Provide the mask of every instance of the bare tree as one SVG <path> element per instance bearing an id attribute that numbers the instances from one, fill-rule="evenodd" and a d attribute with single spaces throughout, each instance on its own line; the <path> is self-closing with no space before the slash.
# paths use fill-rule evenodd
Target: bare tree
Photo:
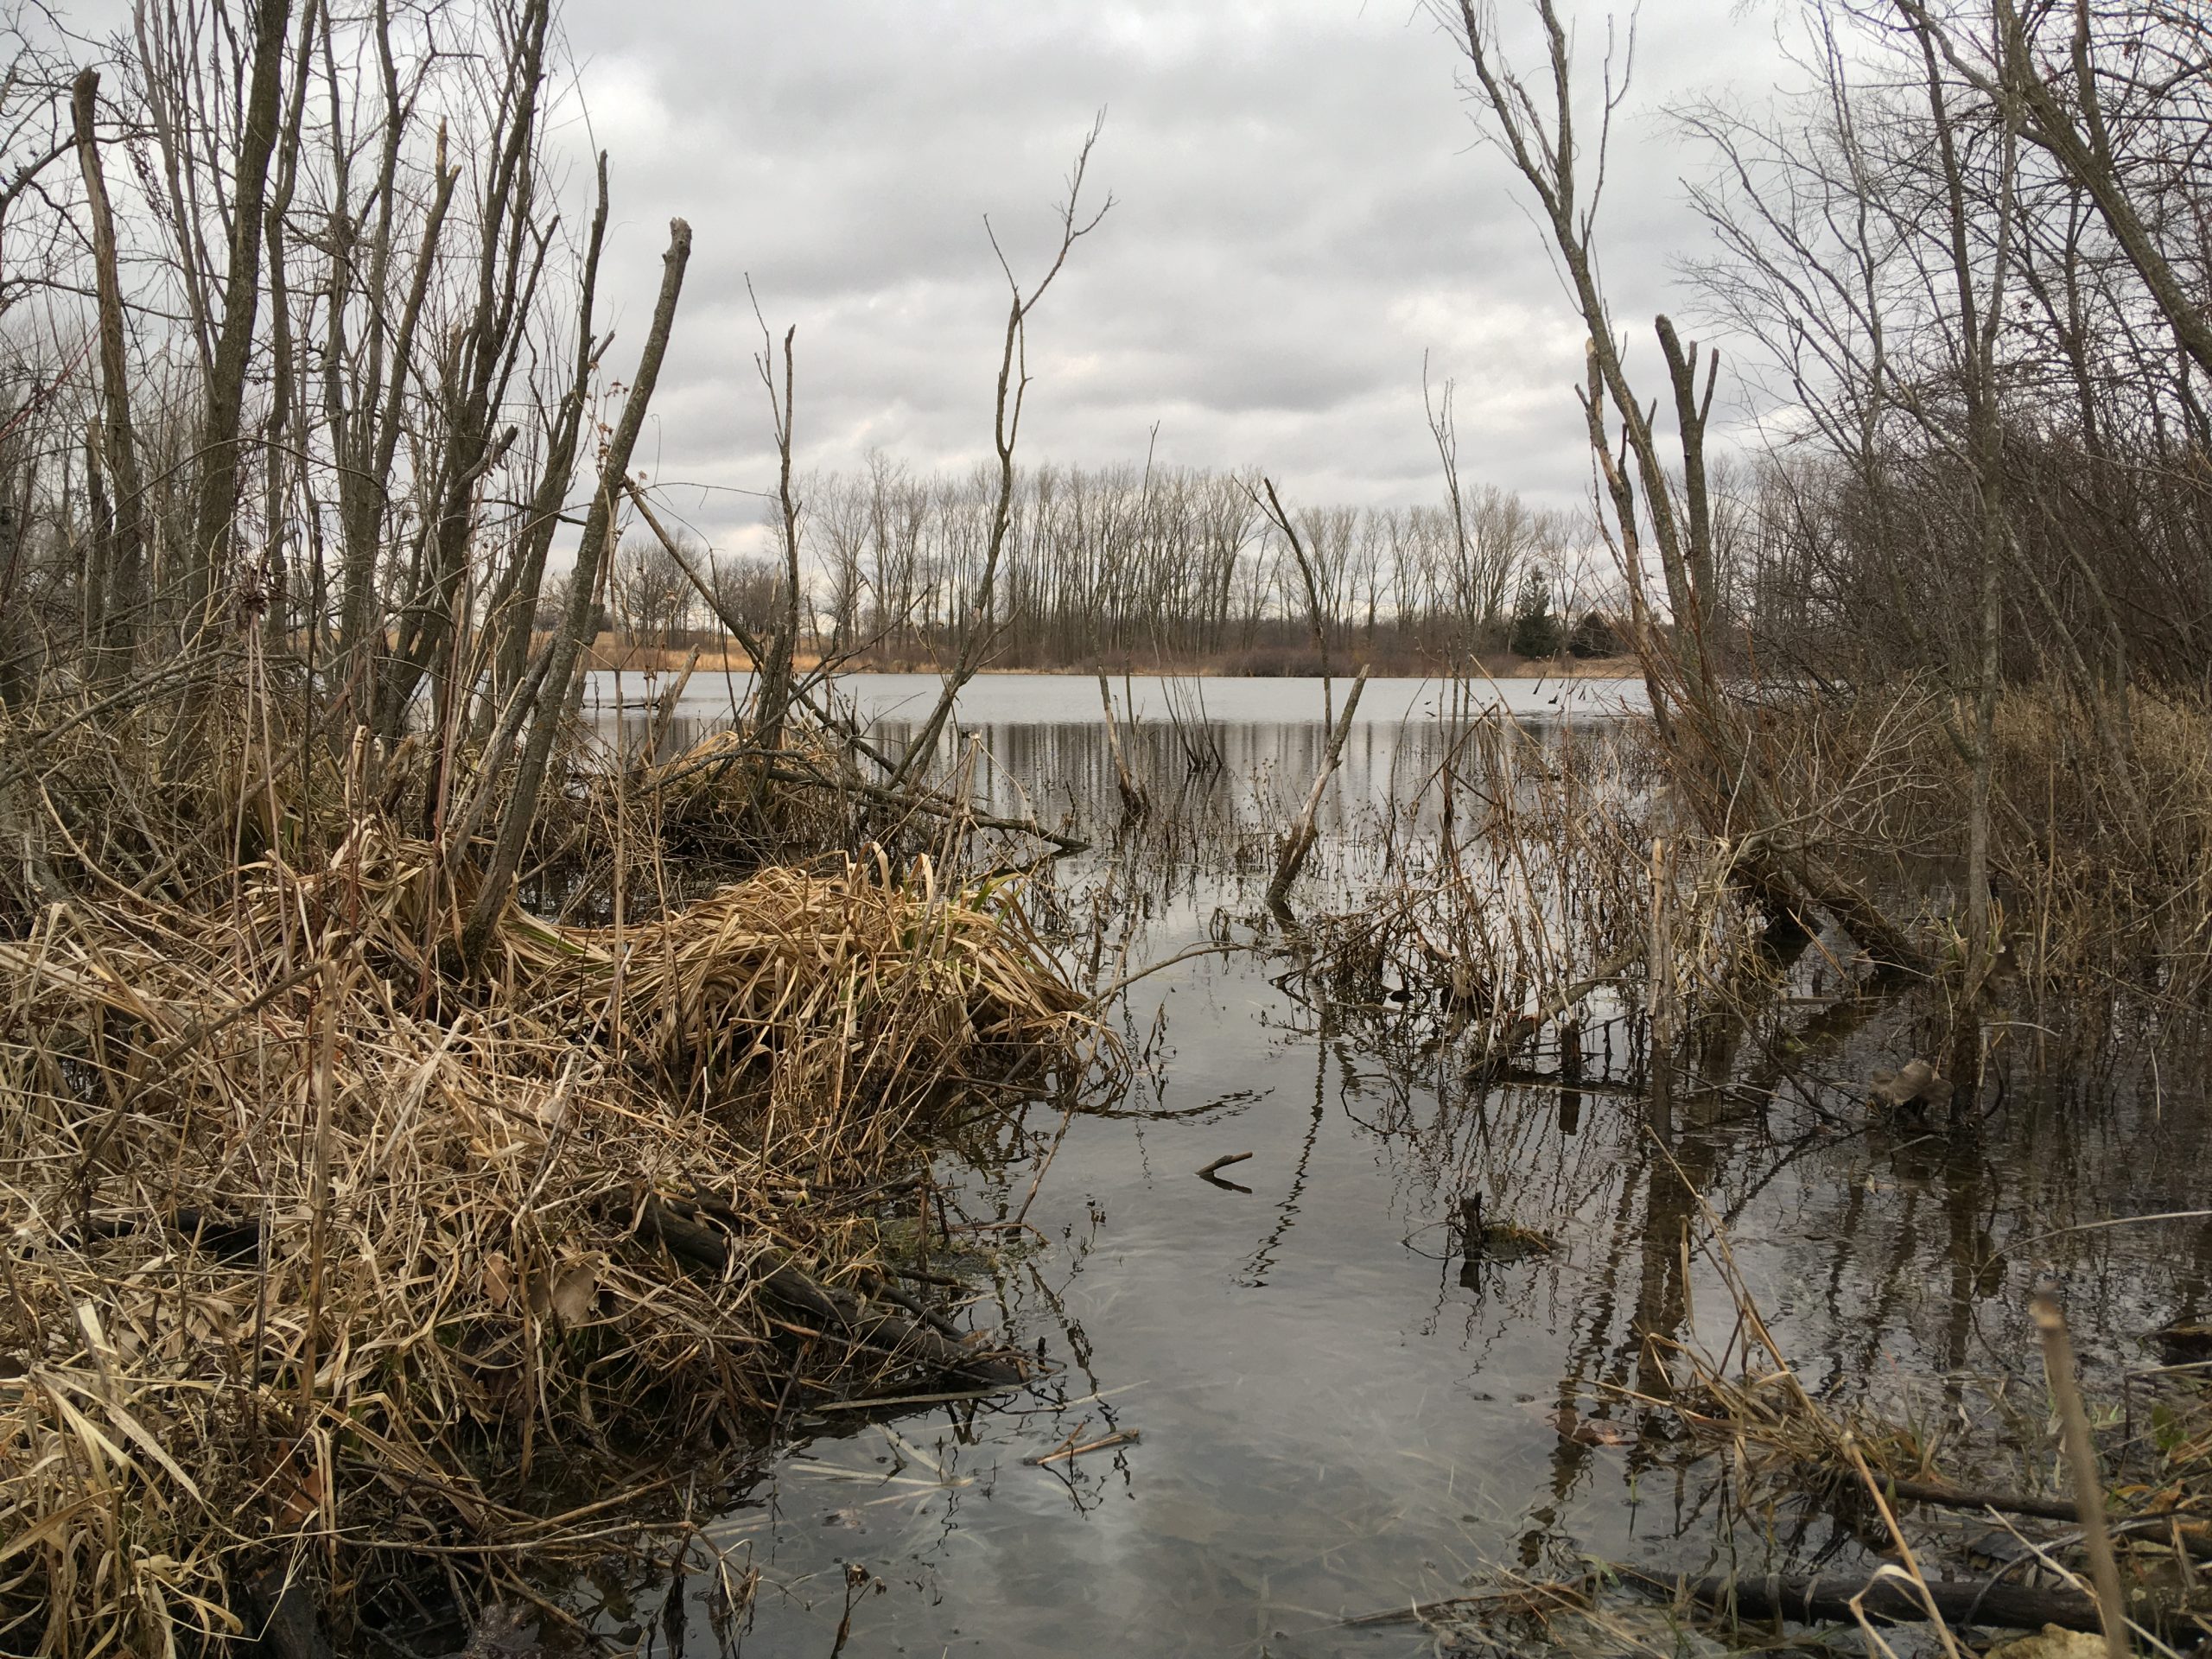
<path id="1" fill-rule="evenodd" d="M 1545 73 L 1540 98 L 1512 67 L 1501 49 L 1494 10 L 1475 0 L 1461 0 L 1445 17 L 1469 64 L 1471 95 L 1491 137 L 1527 187 L 1588 334 L 1589 380 L 1582 396 L 1593 450 L 1612 510 L 1612 528 L 1631 600 L 1631 623 L 1647 660 L 1666 657 L 1665 678 L 1647 671 L 1658 713 L 1696 804 L 1712 830 L 1742 846 L 1738 871 L 1772 902 L 1788 910 L 1826 909 L 1871 951 L 1899 964 L 1918 965 L 1923 954 L 1865 893 L 1799 836 L 1757 766 L 1757 751 L 1723 681 L 1709 633 L 1716 626 L 1712 518 L 1705 471 L 1705 436 L 1717 374 L 1718 359 L 1681 341 L 1669 318 L 1653 323 L 1671 393 L 1678 460 L 1670 472 L 1652 414 L 1630 384 L 1610 310 L 1596 278 L 1595 232 L 1611 120 L 1625 94 L 1632 40 L 1607 53 L 1598 80 L 1594 172 L 1584 194 L 1574 57 L 1554 0 L 1529 0 L 1543 43 Z M 1657 626 L 1642 585 L 1645 529 L 1659 564 L 1669 607 L 1665 630 Z M 1608 435 L 1617 417 L 1622 449 L 1617 455 Z"/>
<path id="2" fill-rule="evenodd" d="M 618 613 L 635 637 L 663 647 L 674 645 L 689 623 L 695 604 L 694 590 L 680 558 L 652 537 L 633 537 L 625 539 L 618 550 L 609 581 Z"/>
<path id="3" fill-rule="evenodd" d="M 88 476 L 103 471 L 112 480 L 111 515 L 95 521 L 86 606 L 88 631 L 99 640 L 99 678 L 111 684 L 128 671 L 143 585 L 144 540 L 140 521 L 144 499 L 130 412 L 129 366 L 115 226 L 95 131 L 99 75 L 90 68 L 79 74 L 73 88 L 73 137 L 87 199 L 98 306 L 97 325 L 103 415 L 87 454 Z"/>
<path id="4" fill-rule="evenodd" d="M 537 808 L 569 685 L 587 639 L 600 571 L 613 544 L 620 501 L 635 447 L 667 349 L 691 245 L 690 226 L 681 219 L 672 221 L 662 283 L 636 372 L 620 419 L 607 443 L 580 542 L 565 614 L 550 645 L 543 683 L 552 693 L 540 696 L 494 849 L 460 944 L 463 962 L 480 962 L 512 886 Z"/>
<path id="5" fill-rule="evenodd" d="M 996 386 L 993 442 L 997 460 L 996 493 L 982 568 L 963 632 L 938 702 L 921 724 L 894 774 L 893 783 L 903 782 L 935 749 L 960 690 L 980 668 L 990 641 L 995 584 L 1013 513 L 1016 479 L 1014 459 L 1029 379 L 1026 353 L 1027 321 L 1064 267 L 1076 243 L 1096 229 L 1114 204 L 1111 196 L 1087 218 L 1083 217 L 1082 192 L 1090 157 L 1103 129 L 1103 118 L 1083 139 L 1068 178 L 1066 194 L 1059 208 L 1059 236 L 1057 249 L 1043 274 L 1025 291 L 992 232 L 991 240 L 1011 295 Z"/>

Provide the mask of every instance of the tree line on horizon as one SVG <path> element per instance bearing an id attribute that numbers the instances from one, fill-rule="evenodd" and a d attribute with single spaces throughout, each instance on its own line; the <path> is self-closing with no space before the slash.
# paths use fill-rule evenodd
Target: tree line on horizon
<path id="1" fill-rule="evenodd" d="M 1402 507 L 1313 506 L 1294 512 L 1298 550 L 1269 519 L 1257 479 L 1202 468 L 1034 466 L 1020 473 L 987 618 L 975 615 L 996 482 L 987 469 L 938 475 L 917 471 L 877 454 L 860 473 L 820 473 L 800 484 L 803 610 L 817 653 L 869 666 L 933 666 L 975 626 L 991 632 L 994 663 L 1013 668 L 1201 664 L 1228 672 L 1313 672 L 1319 659 L 1445 668 L 1502 654 L 1548 658 L 1574 644 L 1587 656 L 1621 649 L 1599 619 L 1574 634 L 1611 589 L 1593 581 L 1576 515 L 1535 506 L 1495 486 L 1469 486 L 1440 505 Z M 720 608 L 765 633 L 785 607 L 785 564 L 762 555 L 715 556 L 692 540 L 674 551 L 652 537 L 632 537 L 615 559 L 601 623 L 636 641 L 671 646 L 722 633 L 683 563 L 705 569 Z M 555 578 L 544 620 L 563 595 Z"/>

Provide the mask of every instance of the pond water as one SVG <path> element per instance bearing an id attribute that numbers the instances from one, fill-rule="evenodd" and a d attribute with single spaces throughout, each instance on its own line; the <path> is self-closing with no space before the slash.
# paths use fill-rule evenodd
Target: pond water
<path id="1" fill-rule="evenodd" d="M 1526 718 L 1603 718 L 1649 706 L 1643 684 L 1629 680 L 1554 677 L 1468 683 L 1428 678 L 1370 679 L 1355 714 L 1356 722 L 1377 725 L 1432 721 L 1463 712 L 1490 712 Z M 1143 677 L 1110 679 L 1118 718 L 1126 720 L 1133 699 L 1139 720 L 1167 721 L 1177 714 L 1224 725 L 1320 720 L 1328 694 L 1340 709 L 1351 680 L 1299 677 Z M 1100 725 L 1101 702 L 1096 677 L 1077 674 L 996 673 L 976 677 L 961 691 L 957 715 L 966 727 Z M 844 675 L 835 682 L 836 695 L 874 724 L 925 719 L 941 693 L 943 681 L 933 674 Z M 749 672 L 698 672 L 686 683 L 676 712 L 696 721 L 726 718 L 741 704 L 752 684 Z M 586 675 L 585 707 L 596 714 L 643 707 L 668 688 L 671 677 L 600 671 Z"/>
<path id="2" fill-rule="evenodd" d="M 1135 1063 L 1128 1096 L 1071 1117 L 1037 1106 L 988 1166 L 944 1169 L 966 1214 L 1033 1223 L 969 1317 L 1005 1329 L 1056 1370 L 1028 1393 L 885 1414 L 805 1418 L 748 1497 L 708 1529 L 734 1568 L 761 1574 L 750 1611 L 721 1621 L 695 1578 L 680 1618 L 664 1622 L 649 1594 L 600 1615 L 662 1653 L 833 1654 L 896 1654 L 1409 1656 L 1439 1650 L 1421 1624 L 1365 1618 L 1453 1596 L 1503 1568 L 1550 1577 L 1603 1560 L 1682 1573 L 1866 1559 L 1865 1541 L 1817 1510 L 1773 1534 L 1734 1520 L 1726 1462 L 1693 1458 L 1662 1414 L 1629 1397 L 1662 1391 L 1652 1338 L 1725 1345 L 1738 1315 L 1712 1264 L 1684 1244 L 1715 1213 L 1762 1309 L 1815 1395 L 1883 1400 L 1995 1457 L 2009 1389 L 2040 1414 L 2023 1304 L 2039 1274 L 2059 1274 L 2096 1389 L 2157 1359 L 2146 1334 L 2212 1305 L 2212 1227 L 2202 1221 L 2069 1231 L 2107 1217 L 2196 1208 L 2207 1123 L 2202 1095 L 2117 1063 L 2076 1068 L 2018 1033 L 1982 1121 L 1958 1129 L 1871 1121 L 1859 1081 L 1910 1054 L 1914 1034 L 1881 1000 L 1821 995 L 1820 970 L 1770 1030 L 1712 1058 L 1716 1087 L 1687 1090 L 1657 1126 L 1611 1028 L 1592 1032 L 1585 1083 L 1470 1087 L 1448 1052 L 1397 1039 L 1387 1011 L 1338 1009 L 1302 996 L 1294 959 L 1279 951 L 1194 957 L 1133 985 L 1116 1012 Z M 1049 876 L 1060 912 L 1101 922 L 1109 957 L 1135 967 L 1211 939 L 1257 937 L 1269 839 L 1310 780 L 1321 743 L 1317 684 L 1210 680 L 1203 688 L 1220 769 L 1193 784 L 1163 684 L 1139 683 L 1133 747 L 1159 801 L 1150 831 L 1100 845 Z M 1353 901 L 1420 823 L 1392 811 L 1432 775 L 1452 731 L 1449 691 L 1398 681 L 1370 685 L 1301 905 Z M 1092 680 L 1011 675 L 981 680 L 961 719 L 993 759 L 984 785 L 998 799 L 1111 827 L 1112 784 Z M 1493 1208 L 1555 1239 L 1551 1254 L 1471 1269 L 1452 1258 L 1445 1221 L 1461 1195 L 1480 1189 Z M 893 739 L 935 682 L 882 676 L 856 697 Z M 1551 684 L 1505 689 L 1539 742 L 1559 741 Z M 1577 714 L 1618 707 L 1624 687 L 1572 687 Z M 1025 1460 L 1121 1433 L 1122 1444 L 1042 1467 Z M 1224 1154 L 1250 1154 L 1211 1183 L 1195 1172 Z"/>

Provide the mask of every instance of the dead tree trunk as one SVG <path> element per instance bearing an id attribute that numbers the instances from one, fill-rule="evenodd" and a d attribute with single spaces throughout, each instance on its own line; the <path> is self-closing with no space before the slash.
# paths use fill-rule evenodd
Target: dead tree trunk
<path id="1" fill-rule="evenodd" d="M 1056 254 L 1044 275 L 1026 295 L 1001 254 L 1001 264 L 1011 291 L 995 403 L 995 448 L 998 462 L 997 486 L 984 559 L 974 596 L 969 626 L 959 645 L 939 698 L 901 759 L 891 781 L 894 787 L 904 783 L 932 753 L 954 708 L 960 690 L 979 671 L 992 637 L 991 621 L 996 583 L 1010 523 L 1015 491 L 1014 458 L 1028 381 L 1026 359 L 1026 321 L 1065 265 L 1076 242 L 1096 228 L 1113 206 L 1111 196 L 1087 221 L 1077 219 L 1087 162 L 1102 129 L 1095 124 L 1080 148 L 1070 175 L 1068 197 L 1060 207 L 1060 238 Z"/>
<path id="2" fill-rule="evenodd" d="M 197 625 L 231 542 L 237 498 L 240 429 L 247 365 L 252 346 L 259 296 L 270 164 L 278 136 L 281 84 L 291 0 L 257 0 L 252 13 L 252 59 L 230 210 L 232 235 L 220 331 L 218 334 L 200 428 L 192 541 L 187 553 L 187 628 Z"/>
<path id="3" fill-rule="evenodd" d="M 545 459 L 521 536 L 521 548 L 486 607 L 487 625 L 494 638 L 493 688 L 499 691 L 520 682 L 529 659 L 535 608 L 543 583 L 545 564 L 575 463 L 590 384 L 604 345 L 593 334 L 597 271 L 603 245 L 608 209 L 607 160 L 604 151 L 598 156 L 596 204 L 587 245 L 578 309 L 576 356 L 572 378 L 550 425 Z M 488 724 L 496 697 L 486 698 L 486 720 Z"/>
<path id="4" fill-rule="evenodd" d="M 794 398 L 793 326 L 782 340 L 782 383 L 779 396 L 776 382 L 775 360 L 766 340 L 758 366 L 769 396 L 779 463 L 778 495 L 779 521 L 785 563 L 783 616 L 768 639 L 766 661 L 755 657 L 753 728 L 756 745 L 772 753 L 779 747 L 791 694 L 792 671 L 800 620 L 800 539 L 798 504 L 793 493 L 792 467 Z"/>
<path id="5" fill-rule="evenodd" d="M 1149 811 L 1150 801 L 1143 785 L 1134 776 L 1125 754 L 1113 706 L 1108 677 L 1102 669 L 1098 676 L 1105 729 L 1125 816 L 1141 818 Z"/>
<path id="6" fill-rule="evenodd" d="M 1300 575 L 1306 603 L 1309 632 L 1319 663 L 1319 674 L 1323 682 L 1325 728 L 1332 723 L 1332 677 L 1326 636 L 1325 607 L 1314 568 L 1303 541 L 1281 504 L 1271 479 L 1262 479 L 1267 499 L 1262 508 L 1289 548 Z"/>

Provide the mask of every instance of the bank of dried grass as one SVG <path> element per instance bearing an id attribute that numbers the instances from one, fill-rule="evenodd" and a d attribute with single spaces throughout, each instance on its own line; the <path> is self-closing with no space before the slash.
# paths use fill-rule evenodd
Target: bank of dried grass
<path id="1" fill-rule="evenodd" d="M 273 1564 L 313 1574 L 338 1611 L 392 1561 L 446 1552 L 485 1565 L 548 1562 L 604 1542 L 618 1513 L 548 1518 L 529 1496 L 543 1460 L 726 1433 L 779 1407 L 912 1387 L 918 1365 L 877 1328 L 831 1330 L 767 1294 L 774 1272 L 886 1307 L 890 1205 L 916 1201 L 923 1128 L 998 1102 L 1072 1087 L 1101 1057 L 1092 1022 L 1027 928 L 1017 885 L 969 886 L 877 855 L 822 874 L 771 868 L 644 926 L 564 929 L 510 906 L 486 966 L 462 976 L 451 959 L 472 877 L 372 817 L 312 873 L 267 862 L 226 913 L 117 899 L 49 906 L 25 936 L 0 942 L 0 1185 L 10 1228 L 0 1302 L 0 1649 L 59 1655 L 169 1652 L 178 1642 L 234 1634 L 237 1587 Z M 718 1275 L 674 1260 L 640 1222 L 664 1204 L 715 1230 L 728 1258 Z"/>

